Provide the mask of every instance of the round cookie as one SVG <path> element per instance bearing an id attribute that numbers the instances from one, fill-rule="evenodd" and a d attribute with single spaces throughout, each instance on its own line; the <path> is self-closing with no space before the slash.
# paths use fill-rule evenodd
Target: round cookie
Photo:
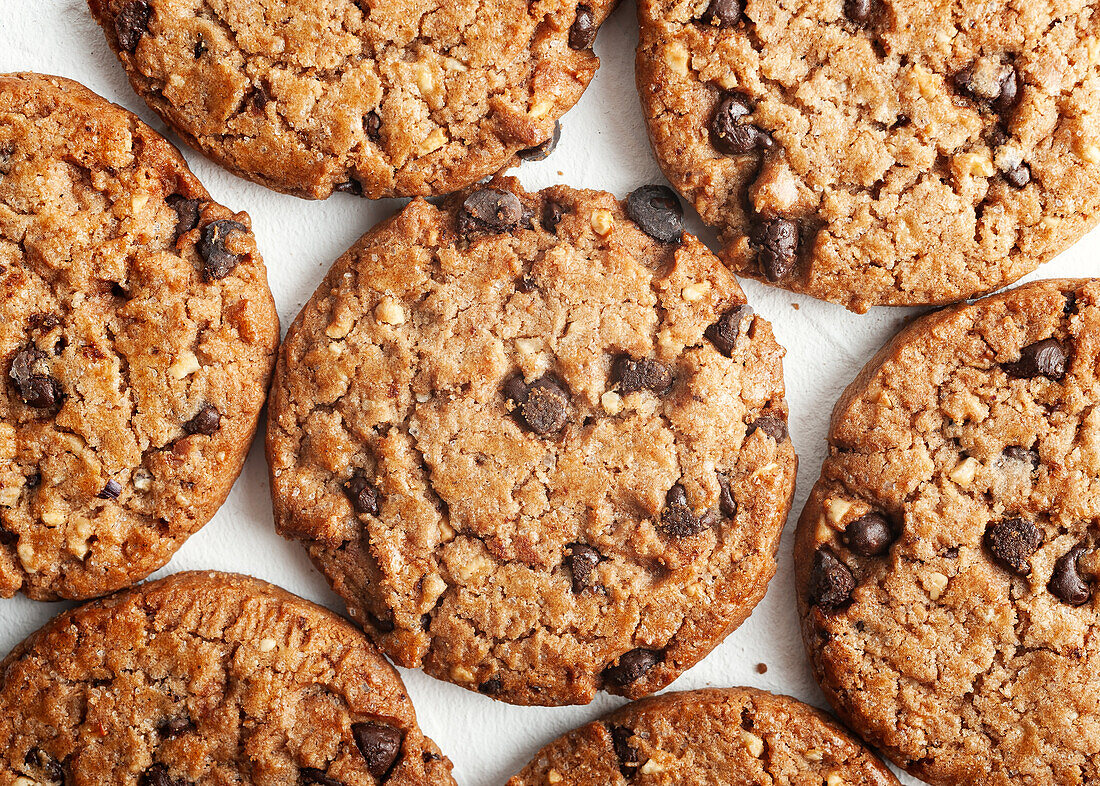
<path id="1" fill-rule="evenodd" d="M 813 784 L 857 786 L 897 786 L 898 781 L 881 762 L 829 716 L 794 699 L 749 688 L 727 688 L 665 694 L 633 703 L 567 734 L 542 749 L 520 773 L 508 781 L 508 786 L 607 786 L 630 783 L 639 785 L 778 786 Z"/>
<path id="2" fill-rule="evenodd" d="M 949 303 L 1007 285 L 1069 246 L 1096 224 L 1100 209 L 1100 10 L 1094 2 L 1017 3 L 1000 0 L 982 5 L 954 0 L 641 0 L 637 79 L 652 145 L 669 180 L 721 235 L 723 258 L 736 272 L 865 312 L 869 306 Z"/>
<path id="3" fill-rule="evenodd" d="M 600 63 L 591 50 L 599 26 L 614 7 L 614 0 L 466 0 L 444 4 L 413 2 L 370 3 L 354 0 L 89 0 L 90 9 L 125 67 L 134 88 L 158 114 L 190 144 L 234 173 L 276 190 L 307 198 L 327 198 L 335 190 L 376 197 L 445 194 L 465 187 L 507 166 L 515 154 L 553 139 L 557 119 L 577 102 Z"/>
<path id="4" fill-rule="evenodd" d="M 659 689 L 697 662 L 750 614 L 775 570 L 775 552 L 791 498 L 797 460 L 787 433 L 780 349 L 767 322 L 753 314 L 734 278 L 700 242 L 680 230 L 679 205 L 668 189 L 644 187 L 622 205 L 610 194 L 557 187 L 530 195 L 508 178 L 453 197 L 440 208 L 419 199 L 363 237 L 334 267 L 290 328 L 273 383 L 267 441 L 276 523 L 281 534 L 301 541 L 359 622 L 397 663 L 512 703 L 545 705 L 589 702 L 599 688 L 636 698 Z"/>
<path id="5" fill-rule="evenodd" d="M 278 319 L 247 216 L 213 203 L 175 148 L 132 115 L 73 82 L 56 77 L 0 74 L 0 597 L 20 592 L 39 600 L 98 596 L 131 584 L 163 565 L 187 538 L 208 521 L 226 497 L 244 462 L 263 402 L 278 339 Z"/>
<path id="6" fill-rule="evenodd" d="M 112 783 L 121 786 L 190 786 L 197 783 L 300 784 L 335 786 L 385 783 L 389 786 L 453 784 L 449 763 L 418 728 L 414 710 L 397 672 L 353 626 L 325 609 L 255 578 L 214 572 L 192 572 L 149 583 L 62 614 L 18 646 L 0 665 L 0 781 L 18 784 Z"/>
<path id="7" fill-rule="evenodd" d="M 798 594 L 805 640 L 821 688 L 848 724 L 905 769 L 932 784 L 1080 784 L 1100 780 L 1100 593 L 1096 588 L 1100 573 L 1100 280 L 1050 280 L 928 315 L 906 328 L 870 362 L 836 405 L 829 434 L 829 454 L 799 522 L 795 557 Z"/>

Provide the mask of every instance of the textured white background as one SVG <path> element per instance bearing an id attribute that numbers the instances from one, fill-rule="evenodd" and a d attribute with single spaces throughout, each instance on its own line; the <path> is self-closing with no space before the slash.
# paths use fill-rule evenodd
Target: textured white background
<path id="1" fill-rule="evenodd" d="M 798 633 L 791 578 L 791 530 L 822 461 L 828 414 L 836 397 L 868 358 L 915 310 L 877 308 L 860 317 L 834 306 L 745 281 L 750 303 L 774 324 L 780 342 L 787 348 L 785 369 L 791 413 L 790 432 L 802 460 L 796 500 L 780 554 L 780 568 L 768 594 L 751 618 L 700 664 L 676 681 L 673 688 L 748 685 L 784 692 L 819 705 L 824 702 L 809 674 Z M 633 57 L 637 28 L 633 3 L 626 0 L 601 32 L 595 49 L 604 63 L 582 101 L 564 118 L 561 144 L 547 161 L 524 164 L 518 171 L 527 189 L 558 183 L 609 190 L 622 196 L 640 184 L 663 181 L 647 141 L 633 81 Z M 285 330 L 334 260 L 374 223 L 402 206 L 396 199 L 374 203 L 342 194 L 322 203 L 280 195 L 230 175 L 186 147 L 183 154 L 218 202 L 250 213 Z M 455 777 L 464 786 L 500 785 L 544 743 L 622 702 L 604 695 L 589 706 L 553 709 L 512 707 L 410 671 L 402 671 L 424 727 L 455 763 Z M 253 574 L 339 611 L 342 605 L 298 547 L 285 542 L 273 532 L 267 473 L 259 439 L 227 503 L 202 531 L 190 539 L 160 575 L 181 570 L 207 568 Z M 136 113 L 164 134 L 164 125 L 133 92 L 82 0 L 0 0 L 0 71 L 35 71 L 71 77 Z M 0 656 L 63 608 L 62 604 L 37 604 L 21 598 L 0 601 Z M 1099 230 L 1038 272 L 1038 277 L 1096 274 Z M 693 218 L 688 227 L 713 244 L 714 238 Z"/>

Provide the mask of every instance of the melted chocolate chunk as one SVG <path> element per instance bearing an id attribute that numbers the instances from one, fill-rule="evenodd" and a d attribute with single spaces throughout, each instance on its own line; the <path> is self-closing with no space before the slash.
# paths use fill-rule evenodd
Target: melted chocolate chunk
<path id="1" fill-rule="evenodd" d="M 1091 586 L 1083 580 L 1078 571 L 1078 561 L 1081 555 L 1085 553 L 1085 547 L 1078 545 L 1062 556 L 1056 561 L 1048 587 L 1050 592 L 1065 603 L 1074 606 L 1082 606 L 1091 599 Z"/>
<path id="2" fill-rule="evenodd" d="M 1031 378 L 1043 376 L 1056 381 L 1063 379 L 1066 370 L 1067 360 L 1066 352 L 1060 342 L 1053 338 L 1049 338 L 1024 347 L 1021 351 L 1020 359 L 1013 363 L 1006 363 L 1002 366 L 1008 375 L 1018 378 Z"/>
<path id="3" fill-rule="evenodd" d="M 827 612 L 837 610 L 849 603 L 855 588 L 855 582 L 851 569 L 826 547 L 822 546 L 815 553 L 811 569 L 808 590 L 810 603 Z"/>
<path id="4" fill-rule="evenodd" d="M 344 485 L 344 490 L 355 511 L 359 513 L 364 513 L 374 516 L 378 516 L 380 511 L 380 497 L 376 488 L 364 475 L 357 471 Z"/>
<path id="5" fill-rule="evenodd" d="M 751 316 L 754 312 L 750 306 L 746 304 L 733 307 L 724 312 L 717 322 L 706 329 L 705 335 L 720 352 L 727 357 L 731 357 L 740 334 L 740 326 L 744 319 Z"/>
<path id="6" fill-rule="evenodd" d="M 467 236 L 478 234 L 499 234 L 509 232 L 520 227 L 525 215 L 522 203 L 515 194 L 500 189 L 486 188 L 474 192 L 465 199 L 457 216 L 457 227 L 460 234 Z"/>
<path id="7" fill-rule="evenodd" d="M 987 528 L 985 535 L 986 546 L 1001 565 L 1018 574 L 1024 575 L 1030 572 L 1030 558 L 1042 544 L 1042 535 L 1032 522 L 1019 518 L 1011 518 L 995 522 Z"/>
<path id="8" fill-rule="evenodd" d="M 52 374 L 48 362 L 48 355 L 34 348 L 18 352 L 12 362 L 9 375 L 21 399 L 27 406 L 39 409 L 55 411 L 61 408 L 62 393 L 61 384 Z"/>
<path id="9" fill-rule="evenodd" d="M 194 416 L 183 425 L 184 431 L 190 434 L 197 434 L 211 436 L 220 430 L 221 415 L 217 408 L 209 404 L 204 404 Z"/>
<path id="10" fill-rule="evenodd" d="M 133 53 L 136 49 L 142 37 L 148 33 L 148 25 L 151 19 L 153 11 L 149 3 L 144 0 L 135 0 L 124 5 L 115 18 L 114 25 L 119 46 L 124 52 Z"/>
<path id="11" fill-rule="evenodd" d="M 677 196 L 669 187 L 657 185 L 647 185 L 636 189 L 627 197 L 626 210 L 629 217 L 643 232 L 662 243 L 680 243 L 683 233 L 683 209 Z"/>
<path id="12" fill-rule="evenodd" d="M 628 727 L 620 726 L 609 726 L 608 730 L 611 736 L 614 751 L 619 763 L 620 772 L 628 779 L 633 778 L 637 773 L 637 769 L 640 763 L 638 750 L 629 743 L 635 732 Z"/>
<path id="13" fill-rule="evenodd" d="M 352 725 L 352 730 L 355 741 L 366 762 L 368 771 L 377 778 L 384 779 L 394 767 L 398 759 L 405 734 L 403 730 L 383 724 L 369 721 Z"/>
<path id="14" fill-rule="evenodd" d="M 667 393 L 672 386 L 673 378 L 671 371 L 667 366 L 651 359 L 644 359 L 636 360 L 624 354 L 616 360 L 612 376 L 617 380 L 620 392 L 625 395 L 642 390 L 649 390 L 659 395 Z"/>
<path id="15" fill-rule="evenodd" d="M 571 49 L 578 50 L 588 50 L 593 47 L 598 29 L 591 7 L 585 4 L 577 5 L 575 19 L 569 30 L 568 44 Z"/>
<path id="16" fill-rule="evenodd" d="M 560 140 L 561 130 L 561 126 L 559 122 L 555 122 L 554 128 L 551 137 L 536 146 L 518 151 L 517 155 L 523 160 L 528 161 L 541 161 L 546 159 L 556 148 Z"/>
<path id="17" fill-rule="evenodd" d="M 206 281 L 210 282 L 226 278 L 242 260 L 243 256 L 230 252 L 227 246 L 228 239 L 235 233 L 247 233 L 247 228 L 239 222 L 231 220 L 217 220 L 204 227 L 196 248 L 203 260 L 203 274 Z"/>
<path id="18" fill-rule="evenodd" d="M 579 594 L 593 587 L 592 575 L 594 570 L 601 560 L 601 555 L 596 549 L 584 544 L 574 543 L 568 546 L 569 553 L 565 560 L 572 577 L 572 589 L 575 594 Z"/>
<path id="19" fill-rule="evenodd" d="M 644 676 L 663 660 L 662 652 L 643 648 L 637 648 L 624 653 L 619 659 L 617 664 L 606 668 L 603 673 L 605 681 L 617 687 L 624 687 L 635 682 Z"/>

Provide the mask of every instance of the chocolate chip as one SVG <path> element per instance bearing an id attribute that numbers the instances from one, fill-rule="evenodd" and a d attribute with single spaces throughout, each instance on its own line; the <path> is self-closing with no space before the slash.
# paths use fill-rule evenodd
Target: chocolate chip
<path id="1" fill-rule="evenodd" d="M 617 687 L 624 687 L 635 682 L 646 674 L 662 661 L 662 654 L 658 651 L 642 648 L 637 648 L 624 653 L 619 659 L 617 664 L 606 668 L 603 673 L 605 681 Z"/>
<path id="2" fill-rule="evenodd" d="M 458 231 L 464 235 L 479 233 L 499 234 L 511 231 L 519 227 L 524 217 L 523 205 L 517 196 L 510 192 L 493 188 L 486 188 L 474 192 L 465 199 L 459 212 L 457 220 Z"/>
<path id="3" fill-rule="evenodd" d="M 229 251 L 226 244 L 229 237 L 238 232 L 248 232 L 247 228 L 239 222 L 230 220 L 217 220 L 204 227 L 196 247 L 204 261 L 203 270 L 204 277 L 208 282 L 223 279 L 229 275 L 241 261 L 242 257 Z"/>
<path id="4" fill-rule="evenodd" d="M 0 527 L 0 545 L 12 545 L 18 541 L 18 535 Z"/>
<path id="5" fill-rule="evenodd" d="M 120 48 L 125 51 L 131 53 L 135 51 L 141 39 L 148 31 L 148 24 L 152 15 L 152 7 L 144 0 L 135 0 L 124 5 L 114 20 L 115 31 Z"/>
<path id="6" fill-rule="evenodd" d="M 954 78 L 955 87 L 970 99 L 981 102 L 987 102 L 994 111 L 1003 116 L 1009 114 L 1019 101 L 1022 84 L 1017 70 L 1011 66 L 1006 68 L 994 94 L 989 93 L 989 83 L 984 83 L 976 63 L 959 72 Z"/>
<path id="7" fill-rule="evenodd" d="M 498 677 L 493 677 L 479 684 L 478 691 L 483 694 L 492 696 L 500 693 L 503 689 L 503 685 L 502 680 Z"/>
<path id="8" fill-rule="evenodd" d="M 170 776 L 168 768 L 162 764 L 155 764 L 146 770 L 143 774 L 139 782 L 139 786 L 192 786 L 185 778 L 174 778 Z"/>
<path id="9" fill-rule="evenodd" d="M 62 397 L 61 383 L 50 372 L 46 354 L 36 349 L 27 349 L 17 353 L 12 362 L 9 375 L 22 401 L 28 406 L 39 409 L 55 410 L 59 408 Z"/>
<path id="10" fill-rule="evenodd" d="M 346 193 L 355 196 L 363 196 L 363 184 L 358 180 L 354 178 L 350 178 L 346 181 L 333 186 L 335 191 L 341 193 Z"/>
<path id="11" fill-rule="evenodd" d="M 758 247 L 758 267 L 767 280 L 773 283 L 779 282 L 789 276 L 795 267 L 799 250 L 799 228 L 796 222 L 785 219 L 777 219 L 763 223 L 757 232 L 756 243 Z"/>
<path id="12" fill-rule="evenodd" d="M 826 611 L 833 611 L 847 605 L 855 588 L 855 582 L 851 569 L 826 547 L 822 546 L 817 549 L 814 556 L 810 574 L 808 591 L 810 603 Z"/>
<path id="13" fill-rule="evenodd" d="M 554 151 L 560 140 L 561 128 L 560 123 L 556 121 L 554 127 L 551 137 L 538 145 L 518 151 L 517 155 L 522 159 L 526 161 L 540 161 L 544 160 Z"/>
<path id="14" fill-rule="evenodd" d="M 552 200 L 548 200 L 543 203 L 540 222 L 543 228 L 548 232 L 556 234 L 558 226 L 565 214 L 565 209 L 558 203 Z"/>
<path id="15" fill-rule="evenodd" d="M 1063 309 L 1064 314 L 1068 316 L 1075 314 L 1077 311 L 1077 292 L 1069 292 L 1065 294 L 1065 303 Z"/>
<path id="16" fill-rule="evenodd" d="M 731 482 L 728 476 L 724 474 L 718 474 L 719 492 L 719 509 L 722 514 L 729 518 L 733 518 L 736 514 L 737 510 L 737 504 L 732 491 Z"/>
<path id="17" fill-rule="evenodd" d="M 879 556 L 886 553 L 896 538 L 890 523 L 886 516 L 876 511 L 872 511 L 848 524 L 844 534 L 844 541 L 848 548 L 860 556 L 869 557 Z"/>
<path id="18" fill-rule="evenodd" d="M 1002 176 L 1007 183 L 1014 188 L 1021 189 L 1028 185 L 1031 180 L 1031 171 L 1029 167 L 1026 163 L 1022 163 L 1011 170 L 1002 171 Z"/>
<path id="19" fill-rule="evenodd" d="M 380 511 L 379 493 L 373 484 L 369 482 L 365 476 L 357 471 L 343 486 L 345 493 L 351 502 L 355 511 L 359 513 L 366 513 L 373 516 L 378 516 Z"/>
<path id="20" fill-rule="evenodd" d="M 118 282 L 113 282 L 111 285 L 111 294 L 115 297 L 122 299 L 128 299 L 129 294 Z"/>
<path id="21" fill-rule="evenodd" d="M 688 503 L 686 492 L 682 485 L 676 483 L 669 491 L 666 496 L 665 506 L 661 513 L 660 528 L 667 534 L 674 537 L 688 537 L 696 535 L 709 527 L 713 522 L 706 516 L 697 516 Z"/>
<path id="22" fill-rule="evenodd" d="M 621 773 L 628 779 L 632 778 L 637 772 L 639 764 L 639 751 L 630 744 L 630 740 L 634 735 L 634 731 L 628 727 L 620 726 L 609 726 L 608 730 L 612 739 L 613 749 L 618 760 Z"/>
<path id="23" fill-rule="evenodd" d="M 157 730 L 160 737 L 165 740 L 171 740 L 191 732 L 195 731 L 195 726 L 188 716 L 166 719 L 158 725 Z"/>
<path id="24" fill-rule="evenodd" d="M 727 357 L 731 357 L 740 333 L 740 326 L 743 320 L 754 313 L 752 308 L 746 304 L 730 308 L 723 313 L 717 322 L 706 329 L 705 335 L 720 352 Z"/>
<path id="25" fill-rule="evenodd" d="M 1062 345 L 1055 338 L 1049 338 L 1024 347 L 1021 351 L 1019 360 L 1012 363 L 1006 363 L 1002 366 L 1008 375 L 1018 378 L 1033 378 L 1039 376 L 1043 376 L 1056 381 L 1061 380 L 1065 374 L 1067 357 Z"/>
<path id="26" fill-rule="evenodd" d="M 266 88 L 262 83 L 258 83 L 253 88 L 251 96 L 251 104 L 253 108 L 261 112 L 265 109 L 271 98 Z"/>
<path id="27" fill-rule="evenodd" d="M 167 197 L 166 202 L 176 212 L 177 220 L 175 231 L 174 242 L 178 242 L 179 238 L 196 227 L 199 221 L 201 209 L 201 200 L 187 199 L 177 193 Z"/>
<path id="28" fill-rule="evenodd" d="M 712 0 L 699 18 L 699 22 L 705 25 L 721 29 L 729 28 L 735 25 L 740 19 L 743 11 L 742 0 Z"/>
<path id="29" fill-rule="evenodd" d="M 368 771 L 377 778 L 385 778 L 394 766 L 397 760 L 405 734 L 403 730 L 375 722 L 364 722 L 352 725 L 354 739 L 366 762 Z"/>
<path id="30" fill-rule="evenodd" d="M 864 24 L 870 20 L 874 10 L 874 4 L 873 0 L 846 0 L 844 8 L 845 15 L 849 20 L 858 24 Z"/>
<path id="31" fill-rule="evenodd" d="M 584 544 L 574 543 L 567 547 L 570 552 L 566 558 L 566 563 L 572 575 L 572 590 L 575 594 L 579 594 L 592 587 L 592 573 L 601 560 L 601 555 L 596 549 Z"/>
<path id="32" fill-rule="evenodd" d="M 309 767 L 300 768 L 300 779 L 302 784 L 317 784 L 320 786 L 345 786 L 342 782 L 328 776 L 323 770 Z"/>
<path id="33" fill-rule="evenodd" d="M 1042 543 L 1042 535 L 1032 522 L 1019 518 L 1012 518 L 999 521 L 986 528 L 985 543 L 993 555 L 1002 565 L 1018 574 L 1024 575 L 1030 572 L 1029 559 L 1038 549 Z"/>
<path id="34" fill-rule="evenodd" d="M 591 7 L 583 4 L 577 6 L 575 19 L 569 30 L 568 44 L 571 49 L 578 50 L 587 50 L 592 48 L 596 39 L 597 28 Z"/>
<path id="35" fill-rule="evenodd" d="M 183 425 L 185 433 L 211 436 L 220 430 L 221 414 L 217 408 L 209 404 L 204 404 L 194 416 Z"/>
<path id="36" fill-rule="evenodd" d="M 786 422 L 784 418 L 772 415 L 763 415 L 755 420 L 749 427 L 747 431 L 747 436 L 759 429 L 769 436 L 777 442 L 781 442 L 786 439 L 788 434 Z"/>
<path id="37" fill-rule="evenodd" d="M 65 780 L 65 773 L 62 764 L 44 750 L 36 746 L 29 749 L 24 759 L 25 764 L 40 771 L 43 776 L 53 784 L 60 784 L 64 786 Z"/>
<path id="38" fill-rule="evenodd" d="M 658 185 L 646 185 L 635 190 L 628 197 L 626 207 L 627 214 L 646 234 L 663 243 L 680 243 L 683 233 L 683 209 L 677 196 L 669 187 Z"/>
<path id="39" fill-rule="evenodd" d="M 672 373 L 667 366 L 651 359 L 645 358 L 636 360 L 627 355 L 622 355 L 614 362 L 613 377 L 618 383 L 620 392 L 625 395 L 642 390 L 649 390 L 660 395 L 664 394 L 671 388 L 673 381 Z"/>
<path id="40" fill-rule="evenodd" d="M 1028 449 L 1018 446 L 1009 446 L 1004 449 L 1003 456 L 1008 459 L 1025 463 L 1030 464 L 1033 470 L 1038 468 L 1041 463 L 1041 458 L 1039 452 L 1033 449 Z"/>
<path id="41" fill-rule="evenodd" d="M 376 143 L 380 141 L 381 137 L 381 119 L 380 115 L 376 110 L 372 110 L 365 115 L 363 121 L 364 130 L 369 140 Z"/>
<path id="42" fill-rule="evenodd" d="M 122 491 L 122 486 L 115 479 L 109 479 L 103 489 L 98 493 L 97 497 L 101 499 L 118 499 Z"/>
<path id="43" fill-rule="evenodd" d="M 385 619 L 367 611 L 367 618 L 370 625 L 375 629 L 381 633 L 390 633 L 395 629 L 395 625 L 392 619 Z"/>
<path id="44" fill-rule="evenodd" d="M 754 125 L 741 122 L 742 118 L 752 112 L 752 106 L 747 98 L 739 94 L 729 94 L 718 103 L 710 122 L 709 131 L 712 146 L 721 153 L 728 155 L 742 155 L 772 147 L 774 143 L 770 135 Z"/>
<path id="45" fill-rule="evenodd" d="M 1016 106 L 1020 99 L 1020 91 L 1022 86 L 1019 74 L 1015 67 L 1011 67 L 1001 82 L 999 94 L 992 103 L 993 110 L 1003 116 L 1008 114 Z"/>
<path id="46" fill-rule="evenodd" d="M 208 50 L 203 36 L 199 34 L 193 49 L 193 55 L 196 60 L 201 58 L 204 53 Z"/>
<path id="47" fill-rule="evenodd" d="M 1081 555 L 1086 551 L 1085 547 L 1078 545 L 1062 556 L 1055 563 L 1053 573 L 1048 585 L 1049 591 L 1062 601 L 1070 605 L 1079 606 L 1088 602 L 1091 597 L 1091 588 L 1081 577 L 1078 572 L 1078 561 Z"/>
<path id="48" fill-rule="evenodd" d="M 563 385 L 550 375 L 545 375 L 528 385 L 518 375 L 509 379 L 504 385 L 503 393 L 506 400 L 513 402 L 513 412 L 519 421 L 537 434 L 546 435 L 560 431 L 567 422 L 569 397 Z"/>
<path id="49" fill-rule="evenodd" d="M 25 482 L 25 487 L 29 489 L 35 489 L 41 484 L 41 472 L 35 471 L 27 476 Z"/>

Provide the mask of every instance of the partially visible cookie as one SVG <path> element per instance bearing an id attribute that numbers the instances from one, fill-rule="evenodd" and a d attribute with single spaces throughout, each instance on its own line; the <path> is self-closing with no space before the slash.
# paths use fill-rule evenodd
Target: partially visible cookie
<path id="1" fill-rule="evenodd" d="M 301 541 L 359 622 L 395 661 L 499 699 L 522 704 L 585 703 L 601 688 L 635 698 L 662 688 L 703 657 L 750 614 L 775 570 L 775 553 L 790 502 L 797 460 L 787 431 L 781 356 L 768 322 L 753 313 L 732 275 L 699 241 L 682 231 L 678 201 L 667 188 L 643 186 L 623 204 L 608 193 L 556 187 L 529 195 L 514 180 L 502 179 L 457 195 L 439 208 L 419 199 L 363 237 L 334 267 L 290 328 L 273 383 L 267 443 L 277 526 L 282 534 Z"/>
<path id="2" fill-rule="evenodd" d="M 175 148 L 131 114 L 73 82 L 54 76 L 0 74 L 0 597 L 22 592 L 35 599 L 94 597 L 131 584 L 163 565 L 188 537 L 208 521 L 226 497 L 244 462 L 264 399 L 278 338 L 278 319 L 248 217 L 217 205 L 194 177 Z"/>
<path id="3" fill-rule="evenodd" d="M 818 784 L 833 786 L 897 786 L 897 781 L 886 767 L 828 715 L 791 698 L 748 688 L 728 688 L 665 694 L 633 703 L 569 733 L 543 748 L 520 773 L 508 781 L 508 786 L 612 786 L 618 784 L 682 786 L 788 786 Z"/>
<path id="4" fill-rule="evenodd" d="M 882 0 L 641 0 L 637 79 L 652 145 L 669 180 L 721 235 L 724 260 L 738 273 L 865 312 L 870 305 L 945 304 L 1003 287 L 1068 247 L 1098 222 L 1100 202 L 1100 9 L 1095 2 L 1061 0 L 1045 3 Z"/>
<path id="5" fill-rule="evenodd" d="M 308 198 L 327 198 L 334 190 L 377 197 L 447 194 L 504 168 L 514 155 L 552 140 L 559 117 L 576 103 L 599 66 L 592 48 L 599 27 L 615 5 L 615 0 L 458 0 L 449 3 L 342 0 L 89 0 L 90 8 L 127 71 L 135 91 L 190 144 L 235 173 L 273 189 Z"/>
<path id="6" fill-rule="evenodd" d="M 798 594 L 805 640 L 818 679 L 828 698 L 853 729 L 908 771 L 934 785 L 1082 784 L 1100 781 L 1100 462 L 1100 280 L 1049 280 L 931 314 L 908 326 L 873 359 L 837 403 L 829 435 L 829 455 L 800 519 L 795 553 Z"/>
<path id="7" fill-rule="evenodd" d="M 449 763 L 418 728 L 415 713 L 397 672 L 353 626 L 325 609 L 257 579 L 233 574 L 196 572 L 173 575 L 64 613 L 22 643 L 0 665 L 0 782 L 7 784 L 111 784 L 115 786 L 180 786 L 218 784 L 354 786 L 385 783 L 389 786 L 453 785 Z"/>

